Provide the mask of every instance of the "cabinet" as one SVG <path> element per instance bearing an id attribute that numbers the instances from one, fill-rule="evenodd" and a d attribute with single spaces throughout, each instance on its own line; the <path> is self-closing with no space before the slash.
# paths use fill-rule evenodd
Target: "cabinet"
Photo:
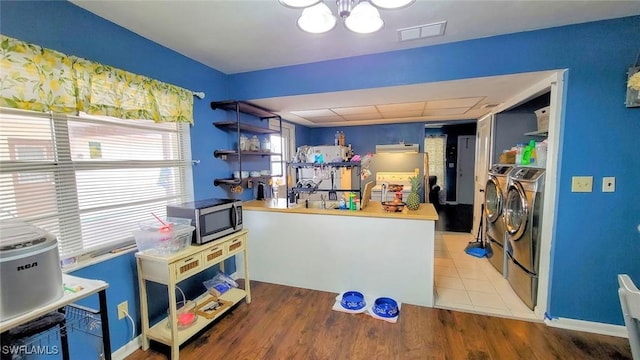
<path id="1" fill-rule="evenodd" d="M 243 230 L 207 244 L 196 246 L 190 246 L 184 250 L 166 257 L 142 253 L 136 253 L 140 298 L 142 349 L 146 351 L 149 347 L 149 341 L 153 340 L 171 347 L 171 359 L 179 360 L 179 346 L 196 334 L 243 299 L 249 304 L 251 300 L 247 253 L 247 230 Z M 171 321 L 168 327 L 168 318 L 175 319 L 177 312 L 177 302 L 175 294 L 175 288 L 177 283 L 219 263 L 223 271 L 224 260 L 241 253 L 244 257 L 244 289 L 233 288 L 222 294 L 219 299 L 226 301 L 229 305 L 224 306 L 213 318 L 198 316 L 193 325 L 179 330 L 177 321 Z M 149 321 L 147 291 L 147 281 L 166 285 L 169 299 L 169 316 L 164 318 L 151 327 Z M 206 291 L 194 300 L 196 304 L 202 304 L 213 297 Z"/>
<path id="2" fill-rule="evenodd" d="M 247 151 L 240 148 L 241 140 L 241 136 L 246 135 L 255 135 L 262 141 L 267 136 L 274 134 L 282 135 L 282 120 L 280 116 L 260 107 L 247 102 L 237 101 L 220 101 L 211 103 L 212 110 L 224 110 L 229 114 L 230 119 L 226 121 L 214 122 L 214 126 L 236 136 L 231 142 L 236 144 L 229 149 L 218 149 L 214 150 L 213 157 L 228 161 L 233 161 L 232 169 L 239 172 L 239 177 L 218 178 L 214 179 L 214 186 L 227 185 L 229 189 L 239 186 L 244 187 L 248 187 L 248 180 L 269 180 L 271 175 L 249 176 L 243 176 L 243 172 L 248 170 L 245 165 L 247 157 L 265 157 L 263 169 L 270 169 L 271 165 L 269 157 L 282 154 L 263 150 L 261 147 L 259 151 Z M 268 120 L 266 124 L 255 125 L 246 121 L 242 121 L 241 114 L 246 114 L 259 119 L 261 124 L 264 120 Z M 278 130 L 269 127 L 269 119 L 276 119 L 278 123 Z M 253 169 L 253 171 L 259 171 L 259 169 Z"/>

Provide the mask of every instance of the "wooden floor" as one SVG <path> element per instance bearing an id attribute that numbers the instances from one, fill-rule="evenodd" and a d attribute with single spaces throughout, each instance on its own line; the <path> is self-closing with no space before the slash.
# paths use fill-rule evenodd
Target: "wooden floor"
<path id="1" fill-rule="evenodd" d="M 544 324 L 408 305 L 402 306 L 398 322 L 394 324 L 362 314 L 348 314 L 331 310 L 336 294 L 251 281 L 253 303 L 248 305 L 243 302 L 225 316 L 183 346 L 180 352 L 180 360 L 235 359 L 454 359 L 631 359 L 630 346 L 627 339 L 566 330 L 549 327 Z M 137 350 L 127 360 L 154 359 L 168 359 L 169 348 L 154 342 L 148 351 Z"/>

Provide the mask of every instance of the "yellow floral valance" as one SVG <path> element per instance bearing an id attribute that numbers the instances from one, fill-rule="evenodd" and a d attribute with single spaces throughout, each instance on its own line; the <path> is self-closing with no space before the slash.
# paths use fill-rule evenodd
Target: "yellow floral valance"
<path id="1" fill-rule="evenodd" d="M 88 114 L 112 116 L 124 119 L 151 119 L 157 122 L 186 122 L 193 123 L 193 97 L 191 91 L 169 84 L 74 56 L 69 56 L 62 53 L 1 35 L 0 50 L 2 73 L 0 77 L 0 106 L 45 112 L 74 113 L 84 112 Z"/>

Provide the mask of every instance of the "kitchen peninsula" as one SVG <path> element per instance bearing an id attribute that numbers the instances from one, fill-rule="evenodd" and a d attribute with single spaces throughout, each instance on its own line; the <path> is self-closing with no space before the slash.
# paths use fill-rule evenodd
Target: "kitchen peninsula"
<path id="1" fill-rule="evenodd" d="M 250 229 L 252 234 L 248 240 L 248 257 L 252 279 L 265 282 L 338 293 L 348 290 L 358 290 L 371 297 L 388 296 L 404 303 L 432 307 L 434 302 L 433 287 L 435 221 L 439 218 L 432 204 L 420 204 L 419 210 L 390 213 L 383 210 L 380 202 L 371 201 L 364 210 L 349 210 L 306 208 L 304 203 L 288 207 L 284 200 L 267 199 L 250 201 L 243 203 L 244 226 Z M 237 268 L 243 269 L 244 265 L 240 259 Z"/>

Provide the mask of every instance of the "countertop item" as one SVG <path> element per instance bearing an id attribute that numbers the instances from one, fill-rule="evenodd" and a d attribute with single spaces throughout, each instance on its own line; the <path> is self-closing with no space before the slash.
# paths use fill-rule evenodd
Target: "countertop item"
<path id="1" fill-rule="evenodd" d="M 364 185 L 363 196 L 361 200 L 361 209 L 365 209 L 368 205 L 371 199 L 372 191 L 375 182 L 371 181 Z"/>
<path id="2" fill-rule="evenodd" d="M 304 200 L 297 204 L 289 205 L 294 207 L 287 208 L 286 199 L 268 199 L 261 201 L 255 200 L 243 202 L 243 211 L 248 210 L 276 212 L 307 214 L 315 214 L 345 216 L 369 217 L 426 220 L 439 220 L 438 214 L 432 204 L 428 203 L 421 203 L 419 209 L 414 211 L 410 211 L 406 208 L 401 212 L 386 212 L 379 201 L 370 201 L 368 206 L 364 209 L 354 211 L 348 210 L 309 208 L 305 208 Z"/>

